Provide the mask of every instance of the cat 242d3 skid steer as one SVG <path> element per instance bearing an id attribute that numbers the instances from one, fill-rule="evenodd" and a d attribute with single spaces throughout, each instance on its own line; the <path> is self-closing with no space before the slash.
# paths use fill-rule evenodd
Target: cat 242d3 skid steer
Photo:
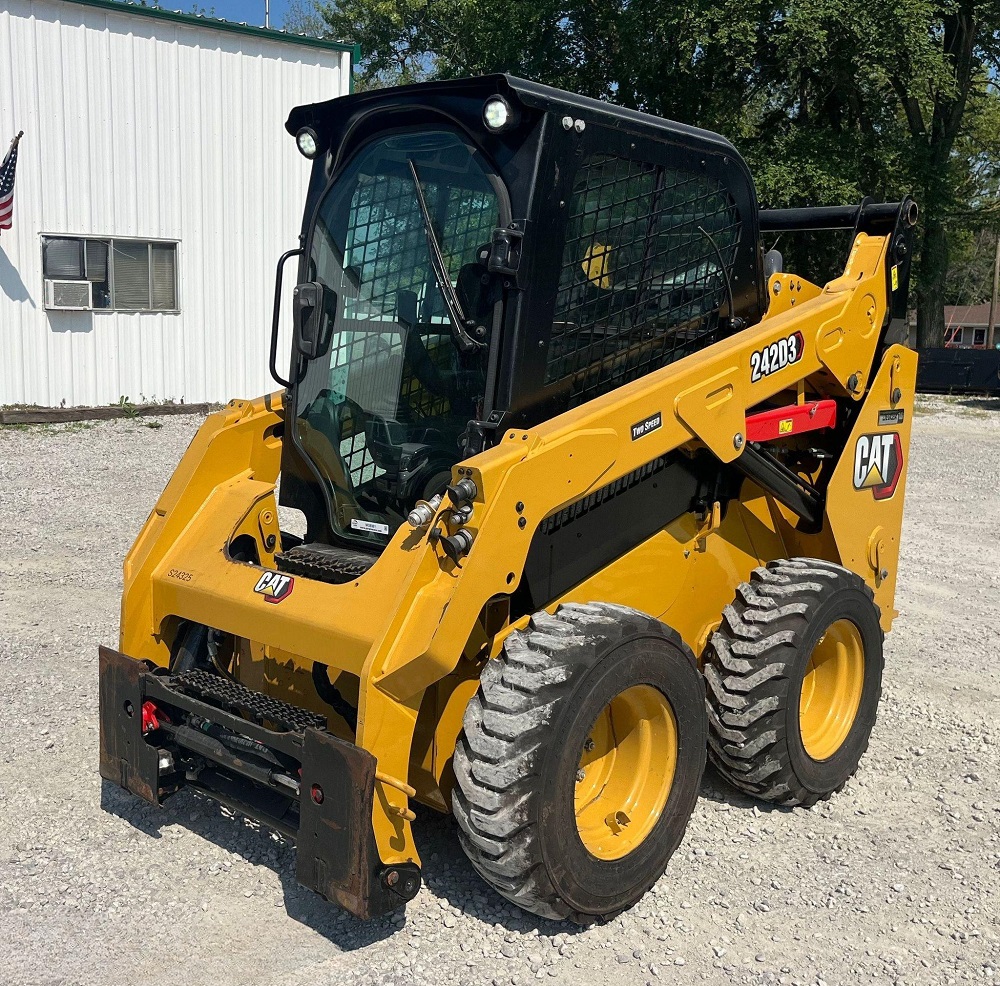
<path id="1" fill-rule="evenodd" d="M 419 891 L 421 868 L 411 829 L 413 801 L 453 814 L 470 864 L 499 894 L 537 915 L 586 921 L 633 905 L 663 873 L 692 813 L 707 756 L 738 789 L 785 806 L 808 805 L 837 791 L 858 767 L 877 714 L 884 641 L 892 616 L 917 357 L 903 341 L 915 210 L 914 202 L 761 212 L 747 167 L 732 145 L 716 135 L 509 77 L 496 76 L 359 93 L 292 111 L 286 126 L 313 167 L 299 246 L 279 262 L 270 366 L 282 389 L 255 400 L 234 400 L 202 425 L 127 557 L 119 650 L 100 650 L 101 775 L 155 805 L 188 786 L 294 839 L 298 881 L 364 918 L 401 906 Z M 822 287 L 782 270 L 779 256 L 761 245 L 784 230 L 851 230 L 844 272 Z M 282 264 L 296 260 L 289 368 L 277 358 Z"/>

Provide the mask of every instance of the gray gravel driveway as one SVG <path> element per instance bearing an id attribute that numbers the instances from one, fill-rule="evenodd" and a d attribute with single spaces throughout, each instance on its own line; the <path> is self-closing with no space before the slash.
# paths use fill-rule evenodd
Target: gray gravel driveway
<path id="1" fill-rule="evenodd" d="M 752 803 L 709 772 L 686 838 L 653 893 L 613 922 L 584 930 L 534 919 L 502 901 L 472 873 L 457 844 L 452 820 L 421 811 L 416 828 L 427 884 L 403 915 L 362 924 L 294 883 L 294 852 L 282 839 L 186 792 L 158 811 L 103 785 L 97 771 L 97 644 L 116 642 L 122 557 L 199 423 L 194 418 L 166 417 L 158 429 L 128 419 L 91 426 L 0 428 L 0 982 L 14 986 L 34 984 L 498 984 L 788 983 L 1000 983 L 1000 495 L 1000 405 L 922 398 L 916 414 L 895 630 L 887 639 L 885 696 L 872 744 L 856 778 L 835 798 L 810 810 L 785 810 Z"/>

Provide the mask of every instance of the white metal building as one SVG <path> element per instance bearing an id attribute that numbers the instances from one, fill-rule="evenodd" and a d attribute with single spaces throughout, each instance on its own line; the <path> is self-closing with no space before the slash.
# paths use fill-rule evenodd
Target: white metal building
<path id="1" fill-rule="evenodd" d="M 274 390 L 267 367 L 275 263 L 282 252 L 296 245 L 310 166 L 282 126 L 291 107 L 344 94 L 349 90 L 353 47 L 206 18 L 103 0 L 8 0 L 0 6 L 0 159 L 14 133 L 23 130 L 17 167 L 13 229 L 0 232 L 0 404 L 101 405 L 129 400 L 223 401 Z"/>

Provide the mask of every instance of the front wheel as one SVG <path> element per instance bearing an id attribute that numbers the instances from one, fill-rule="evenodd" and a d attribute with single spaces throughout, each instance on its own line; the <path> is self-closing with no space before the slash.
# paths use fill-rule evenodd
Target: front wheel
<path id="1" fill-rule="evenodd" d="M 536 613 L 525 631 L 510 634 L 499 657 L 484 668 L 479 689 L 467 709 L 454 760 L 456 780 L 452 801 L 463 847 L 477 872 L 507 899 L 543 918 L 584 920 L 612 915 L 632 905 L 658 880 L 682 838 L 698 795 L 705 759 L 707 733 L 702 686 L 693 656 L 677 633 L 647 615 L 618 605 L 561 605 L 555 615 Z"/>

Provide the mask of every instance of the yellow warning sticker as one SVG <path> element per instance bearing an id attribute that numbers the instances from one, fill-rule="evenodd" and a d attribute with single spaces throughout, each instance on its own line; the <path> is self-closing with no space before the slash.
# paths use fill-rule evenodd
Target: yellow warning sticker
<path id="1" fill-rule="evenodd" d="M 784 419 L 779 422 L 779 434 L 790 434 L 793 430 L 794 424 L 793 419 Z"/>
<path id="2" fill-rule="evenodd" d="M 898 290 L 899 284 L 898 265 L 893 265 L 891 269 L 891 286 L 893 291 Z"/>

